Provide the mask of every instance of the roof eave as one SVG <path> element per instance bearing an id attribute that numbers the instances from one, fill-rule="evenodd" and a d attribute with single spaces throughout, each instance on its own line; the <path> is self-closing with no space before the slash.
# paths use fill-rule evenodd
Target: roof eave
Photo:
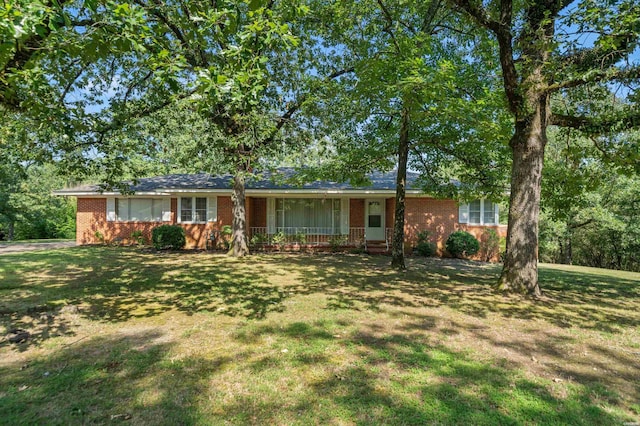
<path id="1" fill-rule="evenodd" d="M 57 191 L 52 191 L 53 195 L 60 196 L 90 197 L 118 196 L 129 196 L 116 191 L 106 191 L 102 192 L 94 191 L 71 191 L 59 190 Z M 132 195 L 139 196 L 169 196 L 173 194 L 167 192 L 153 191 L 139 191 Z"/>
<path id="2" fill-rule="evenodd" d="M 275 196 L 282 195 L 300 195 L 311 194 L 316 195 L 320 194 L 325 195 L 363 195 L 367 196 L 386 195 L 395 195 L 395 190 L 387 189 L 247 189 L 245 192 L 247 196 L 255 196 L 259 195 L 264 196 L 271 195 Z M 161 189 L 154 191 L 137 191 L 132 196 L 170 196 L 175 195 L 201 193 L 227 195 L 232 193 L 231 189 Z M 70 191 L 61 190 L 57 191 L 53 191 L 53 195 L 60 196 L 91 197 L 120 196 L 129 196 L 116 191 L 106 191 L 102 192 L 94 191 Z M 406 190 L 406 195 L 411 196 L 429 196 L 419 190 Z"/>

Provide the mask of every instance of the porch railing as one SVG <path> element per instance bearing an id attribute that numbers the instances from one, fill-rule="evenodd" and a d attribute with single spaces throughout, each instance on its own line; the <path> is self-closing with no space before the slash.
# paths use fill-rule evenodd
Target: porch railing
<path id="1" fill-rule="evenodd" d="M 251 227 L 249 237 L 251 245 L 326 245 L 362 247 L 366 250 L 367 248 L 366 232 L 364 227 L 355 227 L 349 228 L 348 234 L 336 233 L 333 228 L 311 227 L 277 227 L 274 232 L 269 233 L 267 227 Z M 387 251 L 390 249 L 393 235 L 393 228 L 385 228 L 385 242 Z"/>
<path id="2" fill-rule="evenodd" d="M 348 234 L 343 234 L 331 228 L 315 227 L 276 227 L 274 232 L 268 232 L 268 227 L 251 227 L 249 237 L 251 245 L 290 245 L 294 244 L 305 245 L 322 245 L 349 246 L 364 247 L 366 243 L 365 228 L 349 228 Z"/>

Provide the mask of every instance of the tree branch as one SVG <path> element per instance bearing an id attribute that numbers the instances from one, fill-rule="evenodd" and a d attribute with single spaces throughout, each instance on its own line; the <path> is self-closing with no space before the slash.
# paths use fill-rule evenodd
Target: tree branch
<path id="1" fill-rule="evenodd" d="M 460 8 L 482 26 L 497 35 L 497 34 L 503 30 L 501 28 L 504 22 L 499 22 L 490 18 L 486 11 L 481 4 L 478 4 L 469 0 L 450 0 L 454 5 Z"/>
<path id="2" fill-rule="evenodd" d="M 597 70 L 574 79 L 572 79 L 553 84 L 548 87 L 548 92 L 554 92 L 559 90 L 577 87 L 593 83 L 608 81 L 630 79 L 636 79 L 640 78 L 640 66 L 636 66 L 624 69 L 607 69 Z"/>
<path id="3" fill-rule="evenodd" d="M 443 0 L 431 0 L 431 2 L 423 20 L 422 26 L 420 30 L 424 33 L 433 34 L 438 27 L 442 27 L 438 23 L 434 25 L 434 21 L 437 13 L 441 6 Z"/>
<path id="4" fill-rule="evenodd" d="M 600 39 L 611 39 L 604 45 L 609 46 L 613 45 L 616 48 L 604 48 L 599 46 L 588 48 L 584 48 L 559 57 L 564 67 L 575 67 L 580 71 L 587 71 L 595 67 L 603 69 L 610 67 L 616 64 L 634 49 L 637 45 L 638 41 L 634 34 L 602 34 Z"/>
<path id="5" fill-rule="evenodd" d="M 172 97 L 167 97 L 160 103 L 154 105 L 150 105 L 144 108 L 138 108 L 126 115 L 126 117 L 121 116 L 117 116 L 108 123 L 104 123 L 96 132 L 99 136 L 101 141 L 107 133 L 117 130 L 123 127 L 125 124 L 133 119 L 138 119 L 146 117 L 172 104 L 179 100 L 185 99 L 191 96 L 195 93 L 195 90 L 191 90 Z M 86 145 L 90 145 L 92 143 L 86 143 Z"/>
<path id="6" fill-rule="evenodd" d="M 380 7 L 387 22 L 387 24 L 384 28 L 384 32 L 388 34 L 393 42 L 395 48 L 398 55 L 402 52 L 399 45 L 392 30 L 393 18 L 389 11 L 381 0 L 377 0 L 377 2 Z"/>
<path id="7" fill-rule="evenodd" d="M 601 119 L 596 119 L 586 116 L 576 116 L 552 113 L 550 119 L 550 124 L 556 126 L 576 129 L 592 135 L 599 135 L 607 132 L 612 128 L 619 130 L 628 130 L 640 127 L 640 111 L 635 110 L 626 114 L 616 117 Z"/>
<path id="8" fill-rule="evenodd" d="M 61 104 L 63 104 L 66 97 L 71 89 L 73 85 L 88 67 L 89 65 L 88 63 L 81 66 L 73 77 L 70 79 L 60 95 L 58 101 Z"/>
<path id="9" fill-rule="evenodd" d="M 275 138 L 278 133 L 284 126 L 300 108 L 305 101 L 308 97 L 308 94 L 304 94 L 295 102 L 291 105 L 289 109 L 282 114 L 276 121 L 276 125 L 274 129 L 270 135 L 265 139 L 261 145 L 266 145 L 272 142 Z M 324 79 L 327 82 L 337 78 L 341 76 L 355 71 L 355 67 L 350 67 L 345 69 L 336 71 L 329 75 Z"/>
<path id="10" fill-rule="evenodd" d="M 135 81 L 128 87 L 124 97 L 124 101 L 127 102 L 129 98 L 129 97 L 135 88 L 146 81 L 153 76 L 153 71 L 150 71 L 142 77 L 142 79 Z"/>
<path id="11" fill-rule="evenodd" d="M 185 57 L 192 67 L 196 67 L 203 66 L 202 60 L 203 58 L 198 59 L 189 42 L 178 26 L 173 23 L 165 14 L 158 9 L 164 5 L 158 0 L 152 0 L 157 7 L 151 7 L 142 0 L 134 0 L 137 4 L 146 10 L 168 28 L 170 32 L 174 35 L 185 52 Z"/>
<path id="12" fill-rule="evenodd" d="M 44 42 L 48 39 L 52 31 L 50 24 L 51 15 L 47 15 L 42 22 L 42 31 L 40 32 L 31 34 L 20 42 L 16 39 L 12 40 L 3 40 L 3 41 L 15 44 L 15 51 L 6 63 L 4 63 L 0 69 L 0 103 L 6 107 L 15 110 L 20 109 L 21 100 L 16 98 L 9 93 L 9 86 L 4 82 L 6 74 L 13 72 L 13 70 L 23 70 L 29 61 L 30 62 L 36 53 L 40 51 Z M 50 7 L 59 7 L 58 13 L 62 13 L 63 8 L 68 0 L 62 0 L 54 4 L 50 2 L 43 3 Z"/>
<path id="13" fill-rule="evenodd" d="M 567 226 L 571 229 L 577 229 L 585 226 L 595 221 L 596 220 L 592 218 L 590 219 L 589 219 L 579 223 L 572 223 Z"/>
<path id="14" fill-rule="evenodd" d="M 516 113 L 520 108 L 523 102 L 522 96 L 518 92 L 519 83 L 518 78 L 513 51 L 513 35 L 511 31 L 512 19 L 512 11 L 513 7 L 512 0 L 501 0 L 500 5 L 500 21 L 492 20 L 486 10 L 482 5 L 468 0 L 450 0 L 455 5 L 459 7 L 483 27 L 492 32 L 496 37 L 499 45 L 500 53 L 500 61 L 502 70 L 505 93 L 508 100 L 511 112 Z"/>

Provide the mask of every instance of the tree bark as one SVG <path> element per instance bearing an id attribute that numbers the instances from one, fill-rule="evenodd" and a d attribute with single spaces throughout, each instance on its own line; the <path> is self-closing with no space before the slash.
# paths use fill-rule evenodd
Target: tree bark
<path id="1" fill-rule="evenodd" d="M 563 239 L 562 250 L 562 264 L 572 265 L 572 242 L 573 232 L 569 228 L 563 237 L 560 237 Z"/>
<path id="2" fill-rule="evenodd" d="M 403 108 L 402 115 L 398 149 L 398 161 L 396 185 L 395 214 L 392 247 L 392 258 L 391 267 L 397 269 L 402 270 L 406 269 L 404 254 L 404 237 L 405 213 L 406 177 L 409 147 L 409 116 L 407 108 Z"/>
<path id="3" fill-rule="evenodd" d="M 519 80 L 513 50 L 513 1 L 506 0 L 501 3 L 501 22 L 496 26 L 495 31 L 500 47 L 500 54 L 504 85 L 510 107 L 515 117 L 515 131 L 510 143 L 512 159 L 511 188 L 506 253 L 501 276 L 496 286 L 499 291 L 526 294 L 536 297 L 542 295 L 538 281 L 539 220 L 542 171 L 547 140 L 546 129 L 550 122 L 551 111 L 550 107 L 549 76 L 546 67 L 553 48 L 554 24 L 561 2 L 547 1 L 536 2 L 526 9 L 525 18 L 527 28 L 518 36 L 522 45 L 521 59 L 523 63 Z M 503 25 L 508 22 L 508 29 Z"/>
<path id="4" fill-rule="evenodd" d="M 500 291 L 540 296 L 541 292 L 538 282 L 538 234 L 542 172 L 545 148 L 547 139 L 546 135 L 548 103 L 548 95 L 541 95 L 532 114 L 516 122 L 515 132 L 510 142 L 513 158 L 511 178 L 511 188 L 506 251 L 502 273 L 496 288 Z"/>
<path id="5" fill-rule="evenodd" d="M 229 253 L 235 257 L 241 257 L 249 254 L 249 249 L 247 239 L 246 214 L 245 178 L 243 171 L 238 171 L 234 177 L 233 182 L 232 205 L 232 238 L 231 247 Z"/>

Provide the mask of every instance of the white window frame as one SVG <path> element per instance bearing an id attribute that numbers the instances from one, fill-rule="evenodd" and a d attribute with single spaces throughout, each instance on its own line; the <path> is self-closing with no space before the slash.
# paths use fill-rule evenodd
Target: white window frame
<path id="1" fill-rule="evenodd" d="M 129 222 L 152 223 L 163 222 L 164 198 L 131 197 L 114 197 L 113 202 L 113 221 L 118 222 Z M 160 214 L 159 216 L 150 220 L 134 220 L 130 219 L 131 213 L 131 202 L 134 200 L 151 200 L 151 212 L 153 215 L 154 206 L 159 204 Z M 127 219 L 122 219 L 118 214 L 120 205 L 125 202 L 127 205 Z"/>
<path id="2" fill-rule="evenodd" d="M 498 205 L 497 203 L 486 200 L 482 199 L 484 200 L 481 200 L 481 220 L 482 224 L 485 224 L 485 201 L 490 202 L 493 206 L 493 222 L 491 223 L 486 223 L 488 225 L 499 225 Z"/>
<path id="3" fill-rule="evenodd" d="M 492 203 L 494 207 L 494 221 L 491 223 L 487 223 L 484 221 L 485 213 L 485 202 L 484 198 L 479 200 L 473 200 L 476 201 L 480 201 L 480 222 L 471 222 L 470 207 L 470 203 L 465 204 L 461 204 L 459 208 L 459 223 L 464 223 L 470 225 L 491 226 L 495 226 L 499 225 L 499 206 L 497 203 L 486 200 Z"/>
<path id="4" fill-rule="evenodd" d="M 484 200 L 480 199 L 481 200 L 473 200 L 472 202 L 468 203 L 469 209 L 469 216 L 468 223 L 474 225 L 482 225 L 484 220 Z M 479 219 L 479 221 L 473 221 L 472 217 L 473 217 L 474 213 L 478 213 Z M 476 211 L 472 210 L 472 205 L 474 204 L 476 203 L 478 204 L 479 210 Z"/>
<path id="5" fill-rule="evenodd" d="M 205 224 L 209 222 L 213 222 L 217 221 L 217 201 L 216 197 L 209 197 L 205 195 L 196 195 L 192 196 L 179 196 L 177 200 L 178 204 L 177 215 L 177 223 L 194 224 Z M 182 198 L 191 198 L 192 202 L 191 215 L 192 219 L 194 217 L 194 213 L 196 209 L 196 198 L 204 198 L 206 202 L 205 215 L 205 221 L 186 221 L 182 220 Z"/>

